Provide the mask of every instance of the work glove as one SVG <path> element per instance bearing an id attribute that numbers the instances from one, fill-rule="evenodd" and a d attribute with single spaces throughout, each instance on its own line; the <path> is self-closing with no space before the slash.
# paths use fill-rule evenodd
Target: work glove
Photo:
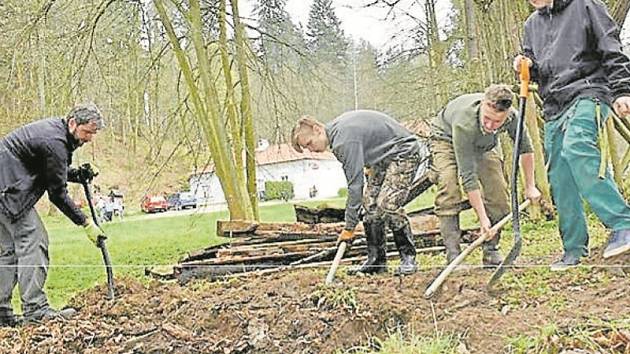
<path id="1" fill-rule="evenodd" d="M 346 230 L 344 229 L 340 234 L 338 237 L 337 242 L 338 247 L 342 242 L 345 242 L 349 244 L 351 243 L 355 236 L 354 235 L 354 230 Z"/>
<path id="2" fill-rule="evenodd" d="M 84 230 L 85 233 L 87 237 L 94 245 L 98 247 L 98 240 L 99 236 L 101 237 L 105 237 L 103 230 L 98 226 L 91 220 L 89 220 L 87 224 L 83 226 Z"/>
<path id="3" fill-rule="evenodd" d="M 78 168 L 79 174 L 79 178 L 81 182 L 91 183 L 91 182 L 99 173 L 98 169 L 94 166 L 89 163 L 84 163 Z"/>

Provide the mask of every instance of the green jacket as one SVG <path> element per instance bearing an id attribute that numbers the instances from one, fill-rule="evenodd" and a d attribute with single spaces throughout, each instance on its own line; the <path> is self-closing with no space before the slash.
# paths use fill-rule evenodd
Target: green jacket
<path id="1" fill-rule="evenodd" d="M 432 137 L 450 142 L 453 146 L 455 153 L 458 169 L 458 173 L 462 180 L 462 185 L 466 193 L 480 188 L 477 170 L 477 157 L 497 147 L 499 133 L 506 131 L 514 141 L 517 125 L 517 112 L 512 109 L 504 125 L 494 133 L 486 133 L 482 130 L 479 113 L 481 101 L 483 97 L 483 93 L 474 93 L 460 96 L 449 102 L 432 123 Z M 522 155 L 533 151 L 529 135 L 525 128 L 520 151 Z"/>

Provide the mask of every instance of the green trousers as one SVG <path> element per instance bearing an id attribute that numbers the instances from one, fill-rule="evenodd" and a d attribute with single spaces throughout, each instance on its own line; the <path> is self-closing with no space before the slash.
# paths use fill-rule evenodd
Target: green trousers
<path id="1" fill-rule="evenodd" d="M 588 233 L 583 204 L 583 200 L 587 201 L 593 211 L 606 227 L 615 230 L 630 229 L 630 208 L 620 193 L 608 170 L 603 180 L 598 177 L 601 154 L 597 144 L 598 130 L 596 119 L 596 104 L 601 106 L 601 120 L 603 124 L 610 111 L 610 106 L 588 98 L 583 98 L 577 100 L 559 119 L 547 122 L 545 126 L 545 153 L 549 169 L 548 173 L 551 186 L 553 200 L 559 214 L 559 225 L 564 251 L 578 257 L 585 256 L 588 251 Z"/>

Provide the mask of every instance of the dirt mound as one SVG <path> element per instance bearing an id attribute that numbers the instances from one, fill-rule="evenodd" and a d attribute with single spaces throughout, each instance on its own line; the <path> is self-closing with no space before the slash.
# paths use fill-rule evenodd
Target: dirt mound
<path id="1" fill-rule="evenodd" d="M 146 286 L 132 279 L 118 279 L 116 301 L 105 301 L 106 288 L 98 287 L 75 297 L 70 304 L 80 309 L 79 316 L 69 321 L 56 320 L 40 325 L 30 325 L 14 329 L 0 329 L 0 348 L 11 353 L 160 353 L 167 352 L 190 353 L 328 353 L 366 343 L 372 336 L 385 337 L 395 328 L 404 328 L 410 333 L 432 335 L 437 330 L 447 333 L 460 333 L 469 352 L 487 353 L 504 351 L 508 337 L 538 333 L 538 328 L 552 322 L 569 328 L 590 318 L 605 320 L 628 318 L 627 292 L 630 287 L 630 277 L 610 277 L 601 270 L 556 277 L 550 283 L 552 292 L 543 293 L 530 290 L 548 273 L 531 275 L 529 270 L 517 270 L 515 274 L 506 275 L 501 294 L 493 298 L 483 290 L 491 273 L 486 270 L 474 269 L 453 275 L 433 301 L 424 300 L 422 293 L 438 271 L 426 271 L 400 279 L 389 274 L 372 277 L 351 277 L 340 274 L 339 283 L 332 287 L 322 287 L 325 270 L 303 271 L 219 282 L 195 281 L 184 287 L 174 284 L 152 283 Z M 553 300 L 563 298 L 564 306 L 558 306 Z M 604 277 L 608 281 L 592 281 Z"/>

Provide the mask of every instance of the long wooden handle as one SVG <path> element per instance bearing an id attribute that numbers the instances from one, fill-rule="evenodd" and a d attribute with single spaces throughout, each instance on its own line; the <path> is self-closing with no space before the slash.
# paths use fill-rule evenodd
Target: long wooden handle
<path id="1" fill-rule="evenodd" d="M 338 248 L 334 259 L 326 278 L 325 283 L 326 285 L 330 285 L 333 281 L 335 276 L 336 271 L 346 250 L 347 246 L 347 242 L 341 242 Z"/>
<path id="2" fill-rule="evenodd" d="M 523 98 L 527 98 L 529 92 L 530 72 L 530 68 L 527 60 L 521 60 L 519 73 L 520 85 L 519 97 Z"/>
<path id="3" fill-rule="evenodd" d="M 426 290 L 424 294 L 425 298 L 431 298 L 437 290 L 454 269 L 475 249 L 491 238 L 488 235 L 494 235 L 497 231 L 508 223 L 513 218 L 511 213 L 507 215 L 491 228 L 490 232 L 482 235 L 471 244 L 457 257 L 446 267 Z M 531 201 L 528 199 L 519 206 L 519 212 L 522 211 L 530 205 Z"/>

